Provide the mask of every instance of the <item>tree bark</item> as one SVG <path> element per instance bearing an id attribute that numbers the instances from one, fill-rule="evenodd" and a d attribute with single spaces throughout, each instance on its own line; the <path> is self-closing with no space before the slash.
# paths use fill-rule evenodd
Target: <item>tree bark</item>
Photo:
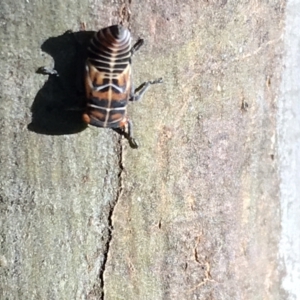
<path id="1" fill-rule="evenodd" d="M 280 1 L 266 2 L 248 1 L 244 3 L 236 1 L 106 1 L 9 1 L 1 5 L 0 122 L 0 211 L 1 215 L 0 282 L 0 299 L 283 299 L 277 258 L 280 227 L 276 147 L 276 99 L 280 82 L 284 2 Z M 85 22 L 88 30 L 97 30 L 121 21 L 131 29 L 133 39 L 144 38 L 146 43 L 133 57 L 133 78 L 136 86 L 145 81 L 163 77 L 164 84 L 152 86 L 140 102 L 129 105 L 129 115 L 133 121 L 135 136 L 140 145 L 138 150 L 130 149 L 128 142 L 110 129 L 87 128 L 80 122 L 80 112 L 71 109 L 81 101 L 78 95 L 81 85 L 76 74 L 81 50 L 90 33 L 79 32 L 80 22 Z M 60 75 L 43 76 L 34 72 L 41 66 L 54 66 Z M 78 45 L 73 34 L 66 32 L 71 29 L 83 44 Z"/>

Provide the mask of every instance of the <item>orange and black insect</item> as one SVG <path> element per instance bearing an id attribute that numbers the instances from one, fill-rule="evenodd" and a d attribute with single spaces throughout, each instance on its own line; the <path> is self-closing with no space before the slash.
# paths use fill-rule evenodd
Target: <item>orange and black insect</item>
<path id="1" fill-rule="evenodd" d="M 125 132 L 127 126 L 127 136 L 130 143 L 133 148 L 138 148 L 137 144 L 133 137 L 132 130 L 132 123 L 128 118 L 126 112 L 128 101 L 136 101 L 140 99 L 149 87 L 150 85 L 163 82 L 161 78 L 153 81 L 148 81 L 143 83 L 136 89 L 134 89 L 132 78 L 131 60 L 132 56 L 144 43 L 143 39 L 140 39 L 131 47 L 131 35 L 129 30 L 120 25 L 113 25 L 97 32 L 91 40 L 88 49 L 88 55 L 86 63 L 85 84 L 87 102 L 86 109 L 83 115 L 83 120 L 87 123 L 98 127 L 117 128 L 121 129 Z"/>

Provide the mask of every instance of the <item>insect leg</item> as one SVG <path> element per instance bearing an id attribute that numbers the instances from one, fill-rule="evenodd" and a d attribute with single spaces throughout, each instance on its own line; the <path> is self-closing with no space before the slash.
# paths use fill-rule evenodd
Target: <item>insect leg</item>
<path id="1" fill-rule="evenodd" d="M 137 51 L 138 51 L 140 47 L 144 44 L 144 39 L 139 38 L 138 40 L 133 46 L 131 50 L 131 55 L 132 55 Z"/>
<path id="2" fill-rule="evenodd" d="M 162 78 L 157 79 L 152 81 L 149 81 L 142 83 L 139 87 L 135 89 L 134 93 L 130 96 L 129 101 L 136 101 L 140 100 L 145 93 L 151 85 L 161 83 L 163 82 Z"/>
<path id="3" fill-rule="evenodd" d="M 113 130 L 119 134 L 124 136 L 128 141 L 131 148 L 136 149 L 138 148 L 138 144 L 134 138 L 133 137 L 132 122 L 126 116 L 123 121 L 120 123 L 120 127 L 118 128 L 112 128 Z"/>
<path id="4" fill-rule="evenodd" d="M 138 144 L 134 138 L 133 137 L 132 121 L 128 119 L 127 122 L 127 128 L 128 140 L 131 147 L 132 148 L 136 149 L 138 148 Z"/>
<path id="5" fill-rule="evenodd" d="M 58 71 L 54 69 L 49 67 L 43 66 L 44 67 L 39 67 L 36 71 L 37 74 L 48 75 L 54 75 L 59 76 L 58 72 L 56 72 Z"/>

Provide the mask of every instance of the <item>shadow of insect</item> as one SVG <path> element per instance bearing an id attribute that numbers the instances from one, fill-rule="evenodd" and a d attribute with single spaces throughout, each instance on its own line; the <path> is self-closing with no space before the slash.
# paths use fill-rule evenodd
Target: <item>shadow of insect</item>
<path id="1" fill-rule="evenodd" d="M 58 135 L 78 133 L 88 127 L 82 120 L 82 114 L 85 104 L 83 79 L 87 45 L 94 33 L 93 31 L 88 31 L 72 32 L 69 31 L 57 37 L 51 37 L 44 42 L 41 47 L 42 50 L 53 57 L 54 61 L 54 68 L 41 67 L 36 72 L 40 74 L 49 75 L 48 79 L 43 86 L 38 92 L 31 107 L 32 118 L 31 122 L 28 126 L 29 130 L 37 133 L 51 135 Z"/>

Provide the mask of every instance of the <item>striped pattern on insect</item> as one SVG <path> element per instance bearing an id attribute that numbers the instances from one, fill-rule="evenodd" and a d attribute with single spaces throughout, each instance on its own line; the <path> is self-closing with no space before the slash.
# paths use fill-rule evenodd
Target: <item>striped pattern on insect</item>
<path id="1" fill-rule="evenodd" d="M 128 101 L 136 101 L 140 99 L 151 85 L 163 82 L 161 78 L 153 81 L 144 82 L 135 90 L 132 80 L 131 57 L 144 43 L 143 39 L 139 39 L 131 48 L 131 35 L 128 29 L 120 25 L 113 25 L 97 32 L 91 40 L 88 49 L 88 55 L 86 63 L 85 84 L 87 103 L 86 109 L 83 115 L 83 120 L 88 124 L 99 127 L 116 128 L 122 129 L 128 138 L 130 145 L 134 148 L 139 147 L 133 137 L 132 128 L 132 123 L 128 118 L 126 112 Z M 127 126 L 127 133 L 125 132 Z"/>

